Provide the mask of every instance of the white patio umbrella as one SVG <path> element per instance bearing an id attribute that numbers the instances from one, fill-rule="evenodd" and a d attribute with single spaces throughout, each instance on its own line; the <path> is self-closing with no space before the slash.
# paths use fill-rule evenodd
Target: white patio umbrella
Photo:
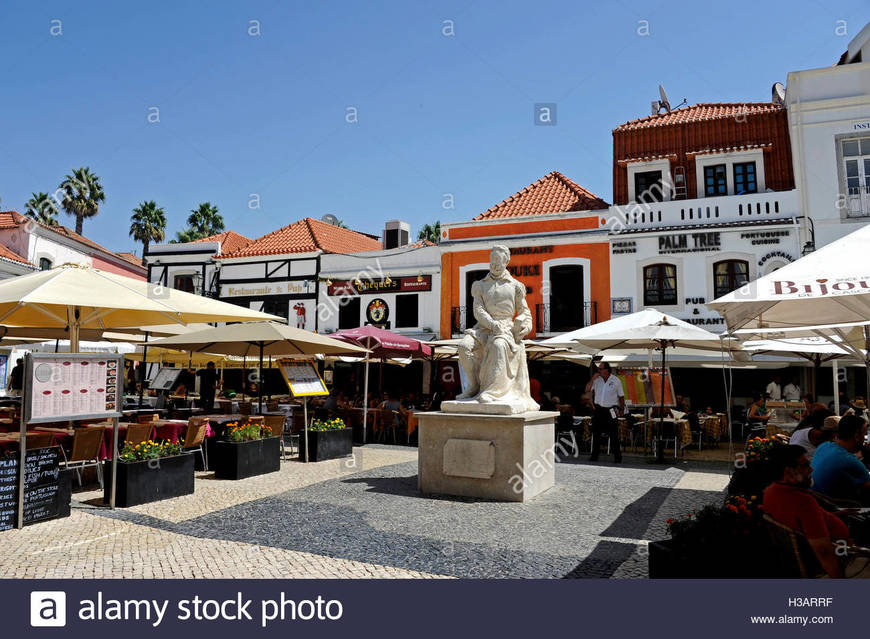
<path id="1" fill-rule="evenodd" d="M 720 336 L 688 323 L 660 312 L 654 309 L 648 309 L 586 328 L 591 329 L 605 325 L 616 326 L 617 330 L 606 330 L 588 331 L 578 339 L 578 335 L 583 329 L 554 339 L 564 338 L 571 334 L 580 346 L 600 351 L 609 349 L 654 350 L 661 351 L 661 365 L 663 377 L 660 407 L 661 411 L 657 439 L 657 461 L 661 463 L 664 459 L 664 451 L 660 441 L 663 430 L 665 397 L 666 353 L 667 349 L 679 346 L 685 349 L 694 349 L 708 351 L 722 350 L 724 346 Z M 545 345 L 552 340 L 545 340 Z"/>
<path id="2" fill-rule="evenodd" d="M 870 282 L 870 224 L 809 254 L 712 302 L 706 306 L 722 314 L 730 331 L 753 329 L 760 332 L 781 329 L 810 329 L 810 334 L 840 338 L 841 343 L 863 359 L 867 376 L 867 393 L 870 398 Z"/>

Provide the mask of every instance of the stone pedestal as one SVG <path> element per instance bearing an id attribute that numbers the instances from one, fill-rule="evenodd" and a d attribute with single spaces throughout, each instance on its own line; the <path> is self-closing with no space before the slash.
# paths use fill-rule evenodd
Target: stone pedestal
<path id="1" fill-rule="evenodd" d="M 419 426 L 418 477 L 419 487 L 422 492 L 510 501 L 526 501 L 555 485 L 555 420 L 557 412 L 536 411 L 510 415 L 492 415 L 436 412 L 418 413 Z"/>

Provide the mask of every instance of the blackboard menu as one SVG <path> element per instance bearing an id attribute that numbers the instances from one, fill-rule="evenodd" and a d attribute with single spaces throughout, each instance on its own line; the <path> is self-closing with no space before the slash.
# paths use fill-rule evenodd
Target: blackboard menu
<path id="1" fill-rule="evenodd" d="M 55 518 L 58 514 L 59 468 L 59 449 L 55 447 L 31 450 L 26 452 L 25 469 L 24 524 Z M 6 530 L 17 526 L 19 466 L 19 458 L 0 458 L 0 530 Z"/>

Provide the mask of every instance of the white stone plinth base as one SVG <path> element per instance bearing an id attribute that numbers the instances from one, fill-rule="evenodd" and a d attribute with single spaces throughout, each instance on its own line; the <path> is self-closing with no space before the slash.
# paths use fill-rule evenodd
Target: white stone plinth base
<path id="1" fill-rule="evenodd" d="M 511 415 L 489 415 L 435 412 L 417 413 L 419 423 L 418 484 L 424 494 L 441 494 L 509 501 L 525 501 L 553 487 L 555 483 L 555 419 L 558 413 L 549 411 L 538 411 Z"/>

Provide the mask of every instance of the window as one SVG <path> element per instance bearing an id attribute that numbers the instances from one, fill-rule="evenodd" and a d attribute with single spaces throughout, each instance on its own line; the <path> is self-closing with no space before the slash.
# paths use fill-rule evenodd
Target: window
<path id="1" fill-rule="evenodd" d="M 195 293 L 194 275 L 190 274 L 185 274 L 183 275 L 178 275 L 174 276 L 174 282 L 173 287 L 174 289 L 190 293 Z"/>
<path id="2" fill-rule="evenodd" d="M 396 305 L 395 328 L 411 328 L 419 326 L 418 313 L 418 294 L 396 295 Z"/>
<path id="3" fill-rule="evenodd" d="M 474 301 L 471 292 L 472 285 L 476 282 L 484 278 L 489 272 L 488 270 L 475 270 L 466 273 L 466 311 L 465 322 L 462 328 L 466 328 L 473 327 L 476 322 L 473 312 L 473 305 Z"/>
<path id="4" fill-rule="evenodd" d="M 726 164 L 704 166 L 705 186 L 705 196 L 709 197 L 721 195 L 727 195 L 727 185 Z"/>
<path id="5" fill-rule="evenodd" d="M 845 181 L 847 200 L 847 217 L 859 217 L 870 216 L 870 138 L 853 138 L 843 141 L 842 146 L 845 174 Z"/>
<path id="6" fill-rule="evenodd" d="M 656 202 L 663 201 L 662 171 L 647 171 L 645 172 L 638 172 L 634 174 L 635 191 L 635 201 L 640 202 Z"/>
<path id="7" fill-rule="evenodd" d="M 578 265 L 565 265 L 550 267 L 550 322 L 549 331 L 554 332 L 561 332 L 573 330 L 584 326 L 583 287 L 583 267 Z"/>
<path id="8" fill-rule="evenodd" d="M 40 270 L 50 270 L 52 267 L 52 261 L 48 258 L 40 258 L 39 262 L 39 266 Z"/>
<path id="9" fill-rule="evenodd" d="M 718 262 L 713 265 L 714 277 L 714 298 L 718 298 L 727 294 L 745 285 L 749 280 L 749 266 L 747 261 L 741 260 L 726 260 Z"/>
<path id="10" fill-rule="evenodd" d="M 360 297 L 345 297 L 340 301 L 344 302 L 339 306 L 339 329 L 358 328 L 360 325 Z"/>
<path id="11" fill-rule="evenodd" d="M 285 299 L 271 299 L 267 298 L 264 302 L 262 312 L 284 318 L 286 322 L 289 315 L 289 300 Z"/>
<path id="12" fill-rule="evenodd" d="M 756 170 L 755 162 L 745 162 L 743 163 L 736 163 L 733 165 L 734 177 L 734 187 L 736 195 L 747 193 L 757 193 Z"/>
<path id="13" fill-rule="evenodd" d="M 654 264 L 644 268 L 644 306 L 667 305 L 673 305 L 677 304 L 676 266 L 671 264 Z"/>

